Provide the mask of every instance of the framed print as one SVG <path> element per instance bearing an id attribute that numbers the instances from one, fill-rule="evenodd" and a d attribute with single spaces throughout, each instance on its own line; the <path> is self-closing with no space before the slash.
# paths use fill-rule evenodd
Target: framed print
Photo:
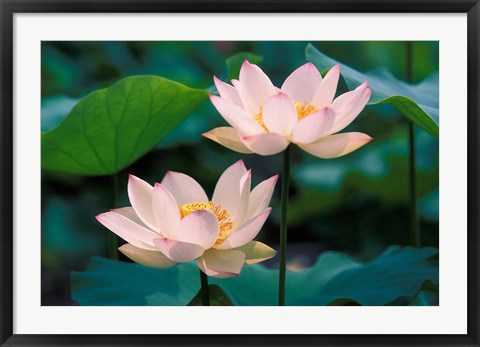
<path id="1" fill-rule="evenodd" d="M 479 1 L 373 2 L 222 2 L 114 1 L 46 2 L 2 1 L 1 224 L 2 263 L 1 346 L 42 345 L 305 345 L 478 346 L 478 95 Z"/>

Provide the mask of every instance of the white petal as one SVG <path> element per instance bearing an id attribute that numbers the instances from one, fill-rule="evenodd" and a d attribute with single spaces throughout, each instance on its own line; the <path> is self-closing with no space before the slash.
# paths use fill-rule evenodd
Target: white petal
<path id="1" fill-rule="evenodd" d="M 129 243 L 137 247 L 144 249 L 155 249 L 153 242 L 154 239 L 159 237 L 160 235 L 151 230 L 144 227 L 127 218 L 123 215 L 116 212 L 110 211 L 96 216 L 96 219 L 102 224 L 110 230 Z"/>
<path id="2" fill-rule="evenodd" d="M 208 210 L 199 210 L 186 215 L 181 221 L 178 230 L 178 237 L 180 241 L 199 245 L 206 249 L 210 248 L 215 242 L 219 235 L 219 224 L 217 218 L 214 213 Z"/>
<path id="3" fill-rule="evenodd" d="M 359 148 L 372 141 L 371 137 L 365 134 L 356 132 L 352 132 L 348 133 L 342 133 L 324 137 L 313 143 L 305 145 L 298 145 L 304 150 L 317 157 L 327 159 L 339 157 L 347 154 Z"/>
<path id="4" fill-rule="evenodd" d="M 239 81 L 245 92 L 244 96 L 240 91 L 240 96 L 243 100 L 244 105 L 249 105 L 250 109 L 253 114 L 256 114 L 260 112 L 260 107 L 265 103 L 268 98 L 277 93 L 277 88 L 275 88 L 269 78 L 258 66 L 251 64 L 246 60 L 245 60 L 240 70 Z"/>
<path id="5" fill-rule="evenodd" d="M 170 171 L 166 173 L 166 174 L 161 183 L 173 196 L 179 206 L 187 203 L 196 202 L 207 202 L 208 198 L 205 192 L 201 186 L 194 179 L 189 176 L 181 173 Z"/>
<path id="6" fill-rule="evenodd" d="M 264 132 L 264 129 L 248 114 L 242 109 L 236 105 L 227 100 L 217 96 L 211 94 L 210 99 L 217 110 L 228 123 L 234 128 L 241 133 L 247 135 L 259 134 Z"/>
<path id="7" fill-rule="evenodd" d="M 276 175 L 258 184 L 251 192 L 247 211 L 244 217 L 244 221 L 247 221 L 253 217 L 264 211 L 269 206 L 270 202 L 276 183 L 278 180 L 279 175 Z"/>
<path id="8" fill-rule="evenodd" d="M 336 117 L 330 133 L 334 133 L 342 130 L 350 124 L 359 114 L 364 108 L 371 96 L 371 90 L 368 86 L 367 81 L 354 90 L 343 94 L 334 100 L 331 106 L 336 111 Z"/>
<path id="9" fill-rule="evenodd" d="M 336 91 L 340 74 L 340 65 L 336 65 L 330 69 L 320 84 L 315 93 L 312 99 L 311 104 L 315 105 L 317 109 L 322 109 L 322 108 L 330 106 L 334 98 Z"/>
<path id="10" fill-rule="evenodd" d="M 231 85 L 224 82 L 220 80 L 215 76 L 214 77 L 214 82 L 217 89 L 221 97 L 227 100 L 240 107 L 243 107 L 243 104 L 240 98 L 236 89 Z"/>
<path id="11" fill-rule="evenodd" d="M 150 228 L 154 230 L 158 230 L 155 221 L 153 214 L 152 205 L 152 199 L 153 187 L 149 184 L 141 179 L 133 175 L 129 175 L 128 188 L 128 194 L 130 202 L 136 213 L 145 224 Z"/>
<path id="12" fill-rule="evenodd" d="M 251 181 L 251 170 L 250 170 L 244 174 L 240 180 L 240 192 L 241 192 L 239 201 L 235 210 L 234 209 L 235 213 L 232 213 L 233 229 L 234 231 L 241 225 L 243 221 L 248 208 L 248 203 L 250 199 Z"/>
<path id="13" fill-rule="evenodd" d="M 248 94 L 244 87 L 238 80 L 232 79 L 231 82 L 237 92 L 242 103 L 241 107 L 250 118 L 255 119 L 256 115 L 259 114 L 260 110 L 256 107 L 254 106 L 250 103 L 250 99 L 248 98 Z"/>
<path id="14" fill-rule="evenodd" d="M 218 127 L 201 135 L 218 143 L 227 148 L 236 152 L 245 154 L 249 154 L 254 153 L 241 141 L 240 137 L 235 129 L 231 127 Z"/>
<path id="15" fill-rule="evenodd" d="M 276 255 L 276 251 L 270 247 L 261 242 L 255 241 L 250 241 L 250 242 L 242 246 L 234 249 L 239 250 L 245 253 L 245 264 L 253 264 L 258 263 L 271 258 Z"/>
<path id="16" fill-rule="evenodd" d="M 160 251 L 156 250 L 147 250 L 136 247 L 130 244 L 125 244 L 117 249 L 127 257 L 135 262 L 148 267 L 162 269 L 169 268 L 177 263 L 163 255 Z"/>
<path id="17" fill-rule="evenodd" d="M 307 116 L 300 120 L 292 132 L 291 141 L 297 144 L 307 144 L 315 141 L 329 133 L 330 129 L 331 129 L 335 119 L 335 113 L 332 109 L 328 108 L 324 108 L 324 109 Z"/>
<path id="18" fill-rule="evenodd" d="M 314 94 L 322 80 L 321 75 L 313 63 L 309 62 L 300 67 L 290 74 L 283 84 L 281 90 L 287 94 L 291 98 L 295 101 L 301 104 L 310 103 Z"/>
<path id="19" fill-rule="evenodd" d="M 136 223 L 141 226 L 145 228 L 149 228 L 145 224 L 138 216 L 135 211 L 132 207 L 122 207 L 124 208 L 112 209 L 111 212 L 115 212 L 120 214 Z"/>
<path id="20" fill-rule="evenodd" d="M 271 212 L 271 208 L 267 208 L 264 212 L 251 219 L 242 225 L 230 236 L 220 245 L 216 248 L 221 249 L 227 249 L 236 248 L 241 246 L 247 243 L 257 236 L 263 225 Z"/>
<path id="21" fill-rule="evenodd" d="M 201 257 L 197 261 L 198 266 L 203 272 L 209 276 L 219 278 L 225 278 L 239 276 L 245 261 L 245 255 L 242 251 L 236 250 L 225 250 L 223 251 L 214 249 L 210 249 Z"/>
<path id="22" fill-rule="evenodd" d="M 239 207 L 242 194 L 243 185 L 241 185 L 241 178 L 248 172 L 243 161 L 239 160 L 224 171 L 217 182 L 212 199 L 213 203 L 217 206 L 219 206 L 229 212 L 231 219 L 235 219 L 236 214 Z"/>
<path id="23" fill-rule="evenodd" d="M 282 152 L 289 144 L 289 142 L 285 136 L 279 134 L 271 133 L 264 133 L 264 134 L 248 136 L 242 137 L 242 140 L 247 147 L 251 150 L 257 154 L 266 156 L 276 154 Z"/>
<path id="24" fill-rule="evenodd" d="M 201 245 L 184 242 L 166 239 L 167 238 L 158 238 L 154 240 L 155 245 L 165 256 L 174 261 L 179 263 L 188 262 L 198 258 L 204 253 L 204 249 Z"/>
<path id="25" fill-rule="evenodd" d="M 290 97 L 283 93 L 278 93 L 268 99 L 264 105 L 262 115 L 264 123 L 270 132 L 281 134 L 288 137 L 297 123 L 298 116 L 296 108 Z"/>
<path id="26" fill-rule="evenodd" d="M 153 211 L 157 226 L 164 237 L 171 239 L 178 239 L 177 231 L 180 221 L 180 216 L 178 204 L 173 196 L 162 184 L 156 183 L 153 190 L 152 201 Z"/>

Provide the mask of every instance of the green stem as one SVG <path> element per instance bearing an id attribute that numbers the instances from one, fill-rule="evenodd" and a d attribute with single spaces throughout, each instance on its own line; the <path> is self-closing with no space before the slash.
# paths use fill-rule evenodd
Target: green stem
<path id="1" fill-rule="evenodd" d="M 421 239 L 419 221 L 418 211 L 417 206 L 417 193 L 416 170 L 416 159 L 414 134 L 415 134 L 414 124 L 409 120 L 409 183 L 410 205 L 410 219 L 411 241 L 412 246 L 417 247 L 421 247 Z"/>
<path id="2" fill-rule="evenodd" d="M 202 298 L 202 302 L 203 306 L 210 306 L 209 290 L 208 285 L 208 277 L 205 273 L 200 270 L 199 269 L 200 275 L 201 286 Z"/>
<path id="3" fill-rule="evenodd" d="M 290 146 L 285 149 L 284 153 L 283 164 L 282 182 L 281 203 L 281 213 L 280 236 L 280 254 L 279 277 L 279 300 L 278 302 L 279 306 L 285 306 L 285 293 L 286 271 L 286 263 L 287 241 L 287 223 L 288 201 L 289 188 L 290 172 Z"/>
<path id="4" fill-rule="evenodd" d="M 112 232 L 108 231 L 107 237 L 108 251 L 109 258 L 116 260 L 120 258 L 117 250 L 118 244 L 116 235 Z M 119 181 L 118 173 L 116 173 L 111 176 L 112 180 L 112 195 L 111 208 L 117 208 L 118 203 L 118 199 Z"/>
<path id="5" fill-rule="evenodd" d="M 421 238 L 419 220 L 417 205 L 417 191 L 416 168 L 415 131 L 414 123 L 408 119 L 409 154 L 409 180 L 410 210 L 410 235 L 412 247 L 421 247 Z M 407 60 L 406 68 L 407 79 L 409 83 L 414 83 L 413 72 L 413 41 L 407 41 L 406 52 L 407 56 L 406 62 Z"/>

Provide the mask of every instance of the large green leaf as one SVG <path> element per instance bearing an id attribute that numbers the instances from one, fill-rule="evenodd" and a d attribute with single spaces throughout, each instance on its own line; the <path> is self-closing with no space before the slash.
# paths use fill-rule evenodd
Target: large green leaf
<path id="1" fill-rule="evenodd" d="M 209 294 L 210 306 L 234 306 L 227 294 L 217 285 L 209 285 Z M 195 296 L 188 304 L 188 306 L 203 306 L 202 297 L 202 293 L 200 289 L 199 291 Z"/>
<path id="2" fill-rule="evenodd" d="M 177 126 L 208 97 L 208 91 L 190 88 L 179 83 L 157 76 L 132 76 L 124 79 L 108 88 L 91 93 L 78 102 L 65 119 L 54 129 L 42 134 L 42 169 L 84 175 L 107 175 L 115 173 L 128 166 L 151 149 Z"/>
<path id="3" fill-rule="evenodd" d="M 395 106 L 401 113 L 420 126 L 435 137 L 439 137 L 439 85 L 438 74 L 434 74 L 418 84 L 412 85 L 399 80 L 393 76 L 390 72 L 385 69 L 379 69 L 371 71 L 367 73 L 362 73 L 344 64 L 341 64 L 341 73 L 349 89 L 353 89 L 367 80 L 372 91 L 372 93 L 369 103 L 371 105 L 389 103 Z M 324 71 L 339 63 L 316 49 L 313 45 L 309 44 L 306 48 L 306 59 L 315 64 L 320 71 Z"/>
<path id="4" fill-rule="evenodd" d="M 429 283 L 428 289 L 435 289 L 438 284 L 438 266 L 435 260 L 438 251 L 433 248 L 414 249 L 392 246 L 377 258 L 365 264 L 361 264 L 345 254 L 334 252 L 327 252 L 320 256 L 312 267 L 299 272 L 287 271 L 287 305 L 333 305 L 354 303 L 364 305 L 383 305 L 391 303 L 398 298 L 413 297 Z M 138 265 L 93 257 L 90 261 L 85 272 L 72 272 L 72 298 L 82 305 L 186 305 L 197 293 L 200 287 L 197 267 L 195 263 L 181 264 L 166 270 L 156 270 Z M 258 264 L 244 267 L 240 277 L 225 279 L 209 279 L 210 283 L 219 285 L 234 305 L 276 305 L 278 289 L 278 270 L 268 269 Z"/>

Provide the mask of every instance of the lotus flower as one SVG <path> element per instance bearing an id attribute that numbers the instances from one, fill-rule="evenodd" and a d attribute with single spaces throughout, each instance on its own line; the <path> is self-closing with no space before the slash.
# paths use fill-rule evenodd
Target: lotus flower
<path id="1" fill-rule="evenodd" d="M 259 232 L 271 211 L 269 204 L 278 176 L 274 176 L 260 183 L 251 191 L 251 171 L 245 168 L 243 161 L 238 161 L 224 171 L 216 185 L 212 199 L 208 198 L 202 187 L 190 176 L 175 172 L 168 172 L 160 183 L 156 183 L 153 187 L 146 182 L 130 174 L 128 185 L 128 196 L 132 206 L 113 210 L 96 216 L 97 220 L 128 243 L 118 249 L 133 261 L 149 267 L 166 268 L 181 263 L 197 260 L 198 267 L 207 275 L 220 278 L 239 276 L 244 263 L 253 264 L 273 257 L 276 252 L 265 244 L 252 240 Z"/>
<path id="2" fill-rule="evenodd" d="M 365 106 L 372 93 L 366 82 L 352 91 L 345 93 L 334 99 L 340 74 L 340 65 L 331 68 L 324 78 L 312 63 L 308 63 L 295 70 L 285 81 L 280 89 L 274 86 L 266 74 L 257 66 L 245 60 L 240 71 L 239 80 L 232 80 L 232 85 L 223 82 L 214 76 L 214 81 L 220 96 L 211 95 L 210 99 L 218 111 L 232 127 L 219 127 L 202 135 L 232 150 L 242 153 L 256 153 L 262 155 L 271 155 L 283 151 L 290 143 L 294 143 L 310 154 L 322 158 L 333 158 L 345 155 L 363 146 L 372 140 L 370 136 L 357 132 L 336 133 L 349 125 L 359 114 Z"/>

